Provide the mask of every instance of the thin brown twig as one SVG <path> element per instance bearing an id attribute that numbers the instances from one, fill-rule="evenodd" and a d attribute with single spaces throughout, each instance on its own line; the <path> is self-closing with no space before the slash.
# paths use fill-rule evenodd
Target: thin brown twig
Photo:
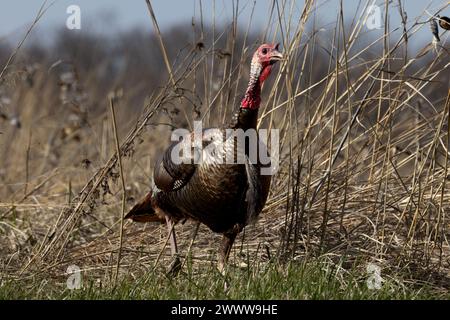
<path id="1" fill-rule="evenodd" d="M 125 210 L 126 195 L 126 191 L 123 168 L 122 159 L 118 134 L 116 118 L 114 106 L 114 97 L 110 95 L 109 103 L 111 115 L 111 119 L 113 126 L 113 130 L 114 134 L 116 151 L 119 165 L 121 185 L 122 189 L 122 201 L 120 221 L 119 246 L 117 255 L 117 259 L 114 276 L 114 283 L 118 283 L 117 282 L 119 271 L 121 257 L 123 242 L 123 231 Z"/>

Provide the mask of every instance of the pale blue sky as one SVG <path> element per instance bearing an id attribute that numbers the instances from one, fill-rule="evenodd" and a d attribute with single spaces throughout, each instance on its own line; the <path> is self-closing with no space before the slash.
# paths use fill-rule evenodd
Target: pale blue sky
<path id="1" fill-rule="evenodd" d="M 35 32 L 44 37 L 54 30 L 65 26 L 67 17 L 66 8 L 70 5 L 75 4 L 80 6 L 82 15 L 82 31 L 88 32 L 94 28 L 98 31 L 113 32 L 136 26 L 141 26 L 151 30 L 152 26 L 144 0 L 56 0 L 53 5 L 44 16 L 40 22 L 39 27 Z M 0 38 L 16 39 L 24 35 L 27 27 L 33 20 L 44 0 L 1 0 L 0 21 Z M 200 0 L 152 0 L 153 6 L 163 32 L 173 24 L 185 23 L 188 28 L 193 17 L 199 18 L 199 6 Z M 230 22 L 232 15 L 232 0 L 201 0 L 203 8 L 203 14 L 206 22 L 211 22 L 213 14 L 213 3 L 215 3 L 215 12 L 216 22 Z M 431 13 L 449 2 L 445 0 L 408 0 L 403 2 L 409 19 L 419 16 L 428 7 Z M 322 24 L 334 21 L 338 12 L 339 0 L 321 0 L 317 15 Z M 272 0 L 257 0 L 254 15 L 254 29 L 264 25 Z M 240 18 L 241 25 L 246 26 L 253 4 L 253 0 L 239 0 L 239 7 L 242 11 Z M 356 10 L 359 0 L 344 0 L 344 11 L 351 15 Z M 391 17 L 393 26 L 399 23 L 398 10 L 394 8 Z M 304 1 L 300 0 L 296 3 L 297 16 L 301 13 Z M 417 35 L 423 39 L 430 36 L 426 27 Z M 443 13 L 450 16 L 450 8 L 447 8 Z M 385 0 L 376 0 L 376 4 L 383 4 Z M 48 0 L 49 4 L 53 0 Z"/>
<path id="2" fill-rule="evenodd" d="M 100 20 L 100 28 L 105 30 L 107 22 L 103 21 L 107 18 L 109 27 L 114 31 L 135 26 L 152 27 L 145 0 L 56 0 L 39 23 L 41 27 L 64 27 L 67 17 L 66 8 L 70 5 L 76 4 L 81 8 L 82 22 L 87 22 L 89 27 Z M 0 13 L 0 38 L 19 32 L 23 32 L 35 16 L 44 0 L 1 0 L 2 6 Z M 190 23 L 193 16 L 199 17 L 199 0 L 152 0 L 152 4 L 162 29 L 166 28 L 173 24 L 181 22 Z M 216 21 L 231 21 L 232 13 L 232 2 L 228 0 L 215 0 Z M 256 5 L 255 22 L 264 22 L 264 17 L 270 6 L 271 1 L 259 0 Z M 212 22 L 213 0 L 202 0 L 204 20 Z M 249 16 L 254 0 L 241 0 L 239 7 L 243 9 L 243 16 Z M 53 0 L 48 0 L 49 4 Z M 303 4 L 303 0 L 298 3 Z"/>

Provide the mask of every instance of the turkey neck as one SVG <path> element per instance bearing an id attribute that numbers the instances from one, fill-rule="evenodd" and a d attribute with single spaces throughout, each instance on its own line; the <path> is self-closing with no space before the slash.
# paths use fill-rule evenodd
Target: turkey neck
<path id="1" fill-rule="evenodd" d="M 256 129 L 258 114 L 258 110 L 260 105 L 261 99 L 261 85 L 267 76 L 270 71 L 270 66 L 263 68 L 260 64 L 252 63 L 249 82 L 245 95 L 242 101 L 239 109 L 234 116 L 231 127 L 234 129 L 241 129 L 246 130 L 251 128 Z M 264 73 L 264 77 L 262 76 Z"/>

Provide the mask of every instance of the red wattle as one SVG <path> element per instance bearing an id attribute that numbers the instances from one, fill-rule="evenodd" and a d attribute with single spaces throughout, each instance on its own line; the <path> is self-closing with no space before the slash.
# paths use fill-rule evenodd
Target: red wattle
<path id="1" fill-rule="evenodd" d="M 244 98 L 241 103 L 241 109 L 255 109 L 259 108 L 261 100 L 260 93 L 261 88 L 261 84 L 267 79 L 271 72 L 272 65 L 268 64 L 265 64 L 262 69 L 261 73 L 254 84 L 249 86 L 246 93 Z"/>
<path id="2" fill-rule="evenodd" d="M 272 65 L 268 64 L 270 65 L 268 65 L 263 69 L 259 78 L 261 84 L 267 79 L 271 72 L 272 66 Z"/>

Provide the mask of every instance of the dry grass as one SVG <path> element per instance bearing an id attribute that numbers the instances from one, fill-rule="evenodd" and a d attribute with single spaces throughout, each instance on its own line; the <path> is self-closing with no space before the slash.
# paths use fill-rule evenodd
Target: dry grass
<path id="1" fill-rule="evenodd" d="M 150 41 L 164 48 L 166 64 L 162 70 L 173 74 L 153 86 L 153 92 L 142 82 L 129 86 L 127 72 L 118 73 L 108 81 L 98 81 L 105 66 L 101 60 L 88 67 L 80 61 L 65 61 L 29 64 L 36 59 L 26 53 L 3 75 L 0 90 L 0 139 L 3 152 L 0 161 L 0 258 L 2 277 L 14 279 L 43 275 L 63 278 L 68 265 L 77 264 L 88 277 L 110 279 L 118 260 L 120 274 L 137 277 L 152 268 L 165 240 L 165 226 L 125 223 L 121 237 L 121 205 L 124 198 L 128 207 L 148 191 L 154 156 L 168 144 L 171 127 L 189 127 L 193 119 L 202 119 L 205 126 L 218 125 L 228 118 L 237 104 L 246 81 L 249 57 L 258 42 L 279 40 L 288 59 L 281 64 L 265 86 L 259 125 L 263 127 L 280 129 L 280 169 L 274 179 L 270 198 L 258 223 L 246 228 L 233 249 L 232 262 L 258 264 L 270 260 L 293 261 L 325 256 L 348 267 L 357 263 L 363 270 L 365 262 L 376 262 L 387 272 L 400 272 L 415 281 L 426 281 L 448 289 L 450 280 L 448 157 L 450 117 L 448 33 L 441 36 L 441 47 L 436 48 L 425 42 L 417 55 L 406 50 L 418 31 L 428 27 L 426 14 L 404 22 L 401 26 L 387 26 L 380 37 L 367 40 L 364 16 L 355 16 L 351 25 L 344 20 L 343 6 L 330 33 L 316 30 L 316 1 L 307 1 L 299 15 L 294 1 L 274 1 L 265 33 L 258 35 L 238 29 L 239 7 L 229 26 L 206 28 L 201 20 L 193 27 L 190 45 L 181 49 L 178 42 L 159 33 Z M 201 226 L 190 252 L 195 265 L 210 264 L 217 247 L 218 236 Z M 121 186 L 115 139 L 107 98 L 110 91 L 114 92 L 125 186 Z M 189 222 L 177 228 L 181 252 L 186 253 L 192 238 L 193 224 Z M 170 257 L 167 249 L 158 266 L 162 268 Z M 143 92 L 149 95 L 142 108 L 136 107 L 136 101 L 143 101 Z M 386 18 L 395 6 L 386 1 Z M 157 53 L 149 58 L 162 64 L 161 55 Z M 20 118 L 21 127 L 6 121 Z"/>

